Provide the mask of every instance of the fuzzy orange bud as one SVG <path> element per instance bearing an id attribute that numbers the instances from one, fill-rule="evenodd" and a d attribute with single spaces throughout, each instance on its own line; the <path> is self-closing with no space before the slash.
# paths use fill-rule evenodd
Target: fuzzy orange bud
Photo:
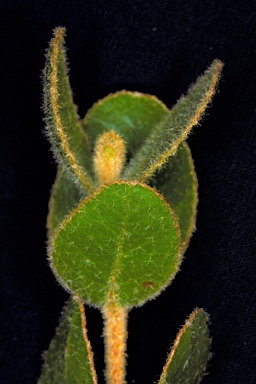
<path id="1" fill-rule="evenodd" d="M 120 176 L 121 170 L 122 170 L 125 158 L 125 145 L 123 141 L 120 136 L 113 131 L 109 131 L 101 135 L 98 139 L 95 146 L 94 161 L 94 168 L 97 179 L 100 184 L 110 184 L 115 182 Z"/>

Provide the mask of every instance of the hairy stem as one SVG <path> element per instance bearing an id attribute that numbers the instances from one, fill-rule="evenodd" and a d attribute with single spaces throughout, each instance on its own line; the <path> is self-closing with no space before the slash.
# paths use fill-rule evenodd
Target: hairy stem
<path id="1" fill-rule="evenodd" d="M 127 328 L 127 318 L 128 312 L 126 308 L 120 307 L 114 300 L 107 303 L 104 307 L 102 312 L 104 320 L 104 329 L 105 351 L 105 356 L 106 370 L 105 374 L 107 383 L 110 384 L 121 384 L 125 383 L 125 374 L 126 356 L 125 352 L 126 350 Z"/>

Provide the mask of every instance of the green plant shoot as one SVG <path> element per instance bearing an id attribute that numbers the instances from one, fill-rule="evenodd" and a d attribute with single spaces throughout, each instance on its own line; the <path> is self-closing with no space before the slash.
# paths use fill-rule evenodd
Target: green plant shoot
<path id="1" fill-rule="evenodd" d="M 39 384 L 97 384 L 97 376 L 94 366 L 92 349 L 87 335 L 84 303 L 97 307 L 101 311 L 104 322 L 105 361 L 106 365 L 105 376 L 107 384 L 125 384 L 126 362 L 127 320 L 130 309 L 156 297 L 169 285 L 179 270 L 183 256 L 195 227 L 197 200 L 197 180 L 189 147 L 185 141 L 192 128 L 200 122 L 216 90 L 223 63 L 215 59 L 212 64 L 170 111 L 157 97 L 135 92 L 122 91 L 110 95 L 94 104 L 82 121 L 78 116 L 69 82 L 64 44 L 65 28 L 56 28 L 47 53 L 44 74 L 44 104 L 46 131 L 58 168 L 56 179 L 51 193 L 47 223 L 48 233 L 48 258 L 50 266 L 58 282 L 71 294 L 64 309 L 55 335 L 44 355 L 44 362 Z M 196 384 L 200 382 L 205 372 L 210 353 L 210 343 L 206 313 L 201 309 L 195 309 L 179 332 L 159 378 L 159 384 Z"/>

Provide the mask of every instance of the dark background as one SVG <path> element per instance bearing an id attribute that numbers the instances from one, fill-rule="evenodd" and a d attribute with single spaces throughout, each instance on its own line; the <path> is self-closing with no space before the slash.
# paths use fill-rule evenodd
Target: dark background
<path id="1" fill-rule="evenodd" d="M 254 149 L 253 144 L 256 121 L 255 107 L 256 29 L 256 2 L 238 1 L 125 0 L 63 1 L 0 1 L 0 47 L 1 51 L 0 124 L 1 268 L 1 301 L 0 384 L 34 384 L 40 373 L 41 355 L 53 335 L 63 303 L 68 296 L 55 281 L 46 261 L 46 235 L 45 224 L 48 200 L 56 169 L 48 144 L 43 135 L 41 72 L 44 66 L 44 54 L 55 26 L 67 27 L 66 43 L 70 65 L 70 79 L 80 116 L 96 101 L 111 92 L 126 89 L 154 94 L 170 107 L 215 58 L 221 59 L 225 65 L 218 93 L 202 124 L 194 130 L 188 141 L 192 151 L 199 182 L 199 198 L 197 230 L 193 237 L 180 272 L 172 284 L 159 298 L 131 311 L 129 319 L 128 363 L 127 378 L 128 383 L 150 384 L 157 381 L 166 357 L 167 351 L 181 325 L 196 306 L 205 308 L 210 315 L 213 357 L 208 368 L 209 374 L 203 380 L 203 384 L 256 383 L 256 375 L 254 369 L 256 317 L 255 310 L 255 245 L 253 241 L 254 213 L 253 197 L 255 177 Z M 103 357 L 102 323 L 100 313 L 94 308 L 87 309 L 89 334 L 94 352 L 100 384 L 104 382 L 102 373 Z"/>

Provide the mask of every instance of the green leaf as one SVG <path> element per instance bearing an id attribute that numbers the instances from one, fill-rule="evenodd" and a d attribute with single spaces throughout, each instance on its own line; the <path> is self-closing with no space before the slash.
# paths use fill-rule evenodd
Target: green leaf
<path id="1" fill-rule="evenodd" d="M 118 182 L 109 186 L 103 187 L 93 195 L 84 200 L 59 227 L 49 247 L 49 257 L 51 266 L 57 278 L 66 289 L 76 294 L 88 303 L 101 307 L 106 303 L 109 293 L 114 291 L 117 298 L 117 304 L 123 307 L 130 307 L 138 305 L 155 296 L 169 283 L 177 272 L 181 261 L 179 231 L 175 215 L 165 200 L 155 191 L 146 185 L 137 183 Z"/>
<path id="2" fill-rule="evenodd" d="M 74 298 L 74 307 L 68 335 L 67 342 L 65 358 L 65 384 L 96 384 L 97 380 L 96 373 L 94 368 L 93 359 L 90 343 L 87 336 L 86 325 L 83 303 L 78 298 Z"/>
<path id="3" fill-rule="evenodd" d="M 54 36 L 50 43 L 49 49 L 46 58 L 46 65 L 44 71 L 44 107 L 46 119 L 46 133 L 51 143 L 54 154 L 57 160 L 61 165 L 63 169 L 81 188 L 89 191 L 93 191 L 93 183 L 90 176 L 90 161 L 88 141 L 86 136 L 83 132 L 78 118 L 76 106 L 73 103 L 72 94 L 69 82 L 64 44 L 64 40 L 65 28 L 56 28 L 54 32 Z"/>
<path id="4" fill-rule="evenodd" d="M 156 178 L 151 182 L 165 198 L 172 207 L 178 219 L 181 233 L 181 239 L 183 250 L 185 253 L 190 238 L 195 228 L 196 210 L 198 200 L 197 187 L 197 179 L 190 150 L 186 142 L 183 142 L 179 147 L 176 154 L 169 159 L 167 166 L 158 173 Z"/>
<path id="5" fill-rule="evenodd" d="M 180 143 L 185 140 L 193 127 L 199 123 L 204 113 L 207 106 L 211 100 L 216 88 L 222 67 L 222 63 L 218 60 L 214 60 L 212 64 L 190 89 L 185 97 L 181 97 L 175 106 L 167 115 L 152 131 L 141 148 L 131 160 L 129 165 L 124 173 L 124 178 L 128 180 L 136 180 L 144 182 L 154 174 L 166 162 L 169 157 L 175 153 Z"/>
<path id="6" fill-rule="evenodd" d="M 168 111 L 167 107 L 159 100 L 153 96 L 144 94 L 137 92 L 122 91 L 111 94 L 95 103 L 91 109 L 90 108 L 82 122 L 82 124 L 84 131 L 88 136 L 91 142 L 94 143 L 97 137 L 107 131 L 113 130 L 121 136 L 126 143 L 126 148 L 129 156 L 133 156 L 154 126 L 165 116 Z"/>
<path id="7" fill-rule="evenodd" d="M 172 349 L 168 357 L 158 384 L 199 384 L 205 372 L 210 355 L 210 342 L 207 324 L 207 316 L 202 309 L 195 309 L 192 313 L 178 334 L 175 341 Z"/>
<path id="8" fill-rule="evenodd" d="M 44 354 L 44 362 L 41 375 L 37 384 L 79 384 L 81 383 L 96 384 L 97 380 L 93 362 L 90 343 L 87 336 L 86 327 L 86 323 L 83 305 L 79 299 L 70 297 L 63 311 L 56 333 L 51 342 L 48 350 Z"/>
<path id="9" fill-rule="evenodd" d="M 49 211 L 47 219 L 48 238 L 52 237 L 54 232 L 57 227 L 72 210 L 77 206 L 81 199 L 85 197 L 85 194 L 82 194 L 80 189 L 78 189 L 74 182 L 67 178 L 67 174 L 61 171 L 60 167 L 58 167 L 56 178 L 52 188 L 49 204 Z"/>
<path id="10" fill-rule="evenodd" d="M 71 318 L 74 305 L 73 300 L 70 298 L 65 306 L 65 307 L 61 316 L 58 328 L 56 329 L 56 333 L 51 342 L 47 351 L 43 355 L 44 359 L 44 363 L 42 367 L 42 372 L 38 382 L 38 384 L 64 384 L 65 364 L 65 353 L 67 338 L 68 336 Z"/>
<path id="11" fill-rule="evenodd" d="M 107 131 L 113 130 L 122 136 L 126 143 L 126 146 L 129 156 L 134 155 L 155 126 L 168 115 L 168 108 L 159 100 L 156 97 L 136 92 L 121 91 L 108 96 L 94 104 L 92 108 L 88 111 L 82 123 L 84 130 L 92 142 L 100 135 Z M 197 180 L 190 151 L 188 145 L 184 142 L 180 146 L 175 155 L 169 158 L 166 167 L 161 170 L 152 181 L 151 185 L 155 186 L 170 204 L 178 218 L 181 232 L 181 239 L 184 252 L 195 227 L 195 223 L 197 200 Z"/>

